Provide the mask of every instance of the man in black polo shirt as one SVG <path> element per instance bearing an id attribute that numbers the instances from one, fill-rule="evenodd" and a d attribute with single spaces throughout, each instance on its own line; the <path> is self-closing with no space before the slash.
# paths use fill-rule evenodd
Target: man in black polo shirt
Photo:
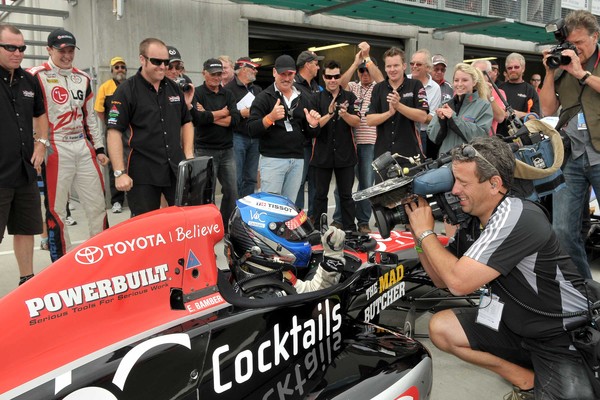
<path id="1" fill-rule="evenodd" d="M 260 64 L 255 63 L 248 57 L 242 57 L 237 60 L 235 66 L 235 78 L 224 87 L 232 92 L 237 103 L 237 108 L 240 112 L 240 121 L 234 129 L 233 142 L 233 149 L 235 158 L 236 166 L 238 197 L 242 198 L 254 192 L 256 188 L 259 158 L 259 140 L 249 136 L 247 124 L 247 120 L 250 114 L 250 107 L 255 97 L 263 89 L 254 83 Z"/>
<path id="2" fill-rule="evenodd" d="M 405 75 L 406 65 L 404 52 L 398 48 L 392 47 L 384 53 L 385 68 L 387 79 L 377 84 L 373 89 L 370 106 L 367 115 L 367 124 L 371 126 L 377 126 L 377 137 L 374 150 L 374 159 L 388 151 L 407 157 L 422 156 L 419 133 L 414 123 L 425 123 L 429 108 L 425 89 L 420 81 L 411 79 Z M 410 164 L 404 159 L 396 160 L 402 165 L 408 166 Z M 376 175 L 376 180 L 380 182 L 380 177 Z"/>
<path id="3" fill-rule="evenodd" d="M 185 95 L 171 79 L 166 78 L 165 74 L 169 61 L 167 46 L 160 40 L 148 37 L 140 43 L 139 50 L 141 67 L 135 75 L 119 85 L 113 97 L 107 120 L 109 153 L 112 159 L 116 186 L 118 190 L 127 191 L 132 217 L 159 208 L 162 193 L 170 206 L 174 203 L 178 165 L 181 160 L 193 157 L 193 126 L 186 102 L 191 102 L 194 90 L 189 90 Z M 123 140 L 129 143 L 130 150 L 126 167 L 123 161 Z"/>
<path id="4" fill-rule="evenodd" d="M 221 86 L 221 80 L 224 66 L 220 60 L 211 58 L 204 62 L 203 76 L 205 81 L 201 86 L 196 87 L 193 101 L 190 105 L 195 131 L 195 143 L 194 150 L 196 156 L 208 156 L 213 157 L 213 163 L 215 174 L 221 185 L 223 195 L 220 209 L 226 231 L 227 231 L 229 218 L 235 207 L 235 202 L 238 197 L 236 177 L 236 167 L 233 152 L 233 127 L 239 123 L 241 116 L 236 106 L 236 102 L 232 93 Z"/>
<path id="5" fill-rule="evenodd" d="M 19 285 L 33 277 L 33 257 L 34 235 L 42 233 L 42 221 L 40 197 L 36 176 L 43 162 L 48 144 L 48 124 L 41 89 L 37 80 L 20 67 L 26 47 L 23 36 L 19 29 L 11 25 L 0 25 L 0 105 L 0 119 L 3 125 L 0 137 L 0 243 L 7 227 L 9 234 L 13 235 L 13 246 L 20 274 Z M 36 126 L 37 137 L 34 141 L 33 130 L 34 122 Z"/>

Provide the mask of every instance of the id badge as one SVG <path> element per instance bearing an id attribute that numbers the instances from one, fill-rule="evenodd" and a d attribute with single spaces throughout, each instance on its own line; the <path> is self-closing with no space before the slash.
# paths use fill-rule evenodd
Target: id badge
<path id="1" fill-rule="evenodd" d="M 480 324 L 488 327 L 498 332 L 499 325 L 501 318 L 503 310 L 504 304 L 500 301 L 498 296 L 493 294 L 491 296 L 482 294 L 480 301 L 476 322 Z"/>
<path id="2" fill-rule="evenodd" d="M 293 128 L 291 123 L 287 118 L 284 122 L 285 127 L 287 132 L 293 132 Z"/>
<path id="3" fill-rule="evenodd" d="M 580 130 L 587 130 L 587 124 L 583 112 L 579 112 L 577 116 L 577 129 Z"/>

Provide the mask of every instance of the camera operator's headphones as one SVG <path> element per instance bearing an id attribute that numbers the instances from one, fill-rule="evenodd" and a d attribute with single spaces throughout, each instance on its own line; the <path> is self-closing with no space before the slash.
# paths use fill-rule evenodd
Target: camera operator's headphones
<path id="1" fill-rule="evenodd" d="M 540 132 L 549 137 L 551 143 L 554 156 L 553 164 L 547 168 L 538 168 L 528 164 L 520 160 L 516 160 L 516 164 L 514 174 L 515 178 L 530 180 L 542 179 L 550 176 L 560 169 L 562 165 L 564 157 L 564 149 L 562 139 L 560 135 L 556 130 L 546 123 L 540 120 L 530 120 L 525 123 L 525 126 L 530 133 L 535 133 Z"/>

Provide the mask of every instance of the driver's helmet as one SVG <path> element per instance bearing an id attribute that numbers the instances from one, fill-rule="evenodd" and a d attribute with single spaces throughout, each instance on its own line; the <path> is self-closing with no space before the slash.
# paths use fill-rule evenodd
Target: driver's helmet
<path id="1" fill-rule="evenodd" d="M 271 268 L 279 268 L 287 265 L 299 268 L 308 267 L 311 256 L 311 246 L 308 239 L 310 234 L 314 232 L 314 227 L 303 210 L 298 208 L 295 204 L 286 197 L 270 193 L 259 192 L 249 195 L 236 201 L 237 206 L 232 215 L 229 222 L 229 238 L 235 255 L 238 259 L 248 252 L 252 253 L 251 260 Z"/>

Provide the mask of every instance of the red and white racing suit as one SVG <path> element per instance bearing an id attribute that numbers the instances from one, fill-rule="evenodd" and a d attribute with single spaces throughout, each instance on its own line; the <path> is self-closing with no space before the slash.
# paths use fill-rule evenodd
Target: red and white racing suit
<path id="1" fill-rule="evenodd" d="M 104 153 L 104 143 L 93 109 L 92 93 L 89 75 L 76 69 L 60 69 L 50 61 L 28 70 L 33 76 L 37 77 L 43 90 L 45 107 L 49 122 L 49 134 L 50 146 L 46 159 L 45 175 L 46 189 L 46 217 L 48 229 L 49 247 L 52 261 L 56 261 L 70 249 L 71 244 L 68 232 L 65 228 L 66 208 L 70 190 L 73 185 L 87 216 L 90 236 L 97 234 L 108 227 L 104 191 L 104 183 L 99 165 L 96 159 L 97 153 Z"/>

